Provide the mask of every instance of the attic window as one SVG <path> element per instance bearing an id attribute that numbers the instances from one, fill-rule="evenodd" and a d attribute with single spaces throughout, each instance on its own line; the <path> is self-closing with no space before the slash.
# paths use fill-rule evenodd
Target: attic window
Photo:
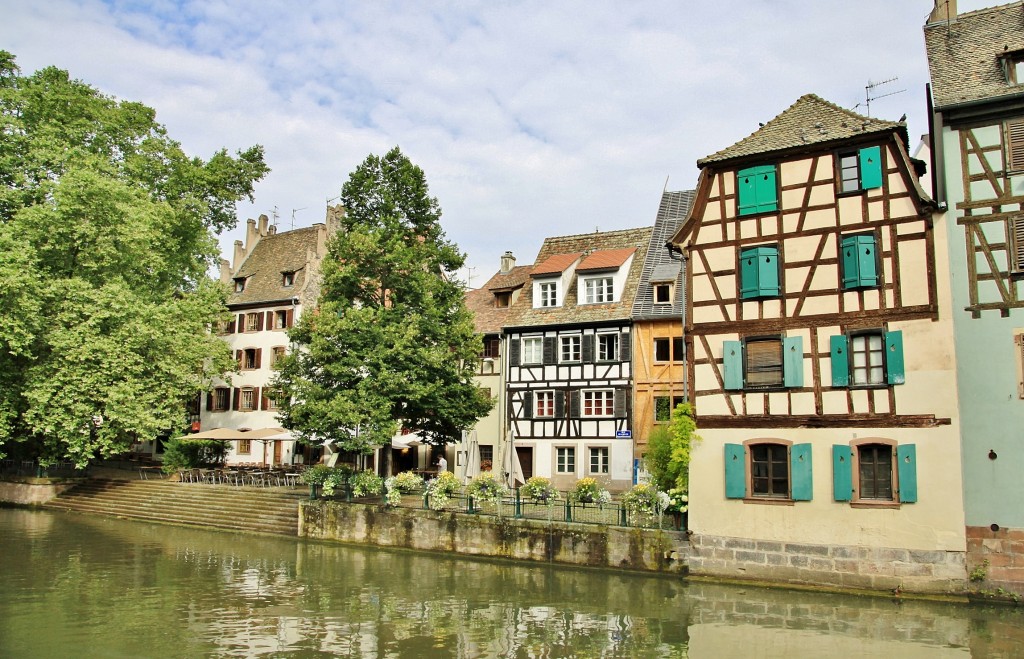
<path id="1" fill-rule="evenodd" d="M 511 296 L 511 292 L 498 292 L 494 294 L 495 302 L 495 307 L 500 308 L 506 308 L 510 306 Z"/>
<path id="2" fill-rule="evenodd" d="M 246 278 L 240 277 L 234 279 L 234 292 L 239 293 L 243 292 L 245 290 Z"/>
<path id="3" fill-rule="evenodd" d="M 1024 85 L 1024 50 L 1017 50 L 1003 53 L 1001 57 L 1004 72 L 1008 84 L 1015 85 Z"/>
<path id="4" fill-rule="evenodd" d="M 295 277 L 295 272 L 291 271 L 286 271 L 282 273 L 282 285 L 285 287 L 290 287 L 294 285 Z"/>
<path id="5" fill-rule="evenodd" d="M 670 304 L 672 301 L 672 283 L 655 283 L 653 286 L 654 302 L 657 304 Z"/>

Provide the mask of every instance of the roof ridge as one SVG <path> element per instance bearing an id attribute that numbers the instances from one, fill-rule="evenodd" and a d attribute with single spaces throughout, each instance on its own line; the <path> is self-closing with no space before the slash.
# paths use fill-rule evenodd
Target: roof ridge
<path id="1" fill-rule="evenodd" d="M 967 12 L 958 13 L 953 21 L 941 20 L 931 23 L 926 23 L 923 29 L 927 30 L 946 27 L 947 23 L 951 24 L 965 17 L 970 18 L 982 14 L 997 11 L 1002 11 L 1015 5 L 1020 6 L 1024 9 L 1024 0 L 1017 0 L 1011 2 L 989 7 L 985 7 Z"/>

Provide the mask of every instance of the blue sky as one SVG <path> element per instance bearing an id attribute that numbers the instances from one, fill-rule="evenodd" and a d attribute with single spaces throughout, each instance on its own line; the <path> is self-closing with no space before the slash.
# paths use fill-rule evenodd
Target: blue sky
<path id="1" fill-rule="evenodd" d="M 396 2 L 199 0 L 195 1 L 6 0 L 0 27 L 0 47 L 15 53 L 24 73 L 53 64 L 111 95 L 148 104 L 188 153 L 206 158 L 223 146 L 231 151 L 262 143 L 272 172 L 257 187 L 254 203 L 239 205 L 239 221 L 277 210 L 280 230 L 323 221 L 327 200 L 336 197 L 346 176 L 370 153 L 382 154 L 396 144 L 425 171 L 433 195 L 441 202 L 445 232 L 469 257 L 460 277 L 479 287 L 496 270 L 500 254 L 511 249 L 521 265 L 532 262 L 545 236 L 652 225 L 662 188 L 687 189 L 696 185 L 697 159 L 740 140 L 807 92 L 863 113 L 866 84 L 897 77 L 899 81 L 878 88 L 876 94 L 906 90 L 872 102 L 871 115 L 893 120 L 905 113 L 914 140 L 927 130 L 924 91 L 928 73 L 921 30 L 933 0 L 721 0 L 717 2 Z M 959 0 L 961 13 L 996 4 L 993 0 Z M 225 255 L 241 229 L 221 237 Z"/>

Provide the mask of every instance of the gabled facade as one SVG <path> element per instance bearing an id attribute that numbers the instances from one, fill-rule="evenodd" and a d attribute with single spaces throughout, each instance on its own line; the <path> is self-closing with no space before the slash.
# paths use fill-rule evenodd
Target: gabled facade
<path id="1" fill-rule="evenodd" d="M 534 475 L 550 477 L 555 486 L 565 489 L 582 477 L 595 477 L 613 490 L 627 489 L 633 479 L 631 331 L 631 309 L 652 230 L 647 228 L 559 237 L 546 239 L 518 300 L 513 304 L 505 323 L 506 408 L 510 434 L 525 478 Z"/>
<path id="2" fill-rule="evenodd" d="M 1001 587 L 1024 594 L 1024 457 L 1020 428 L 1024 426 L 1024 3 L 1018 2 L 958 15 L 955 2 L 939 2 L 924 30 L 931 77 L 934 173 L 937 198 L 949 207 L 944 222 L 950 236 L 949 252 L 962 424 L 965 509 L 970 569 L 988 564 L 985 588 Z"/>
<path id="3" fill-rule="evenodd" d="M 266 388 L 272 380 L 274 363 L 290 349 L 287 333 L 304 309 L 314 307 L 319 291 L 319 268 L 326 251 L 329 228 L 336 226 L 336 214 L 343 212 L 340 207 L 328 209 L 327 223 L 278 233 L 265 216 L 248 222 L 245 244 L 236 240 L 232 267 L 222 261 L 221 279 L 232 288 L 227 304 L 233 319 L 217 330 L 237 359 L 237 371 L 213 383 L 213 389 L 204 393 L 201 405 L 201 429 L 227 428 L 252 430 L 279 427 L 276 402 L 266 394 Z M 299 461 L 300 446 L 291 441 L 264 441 L 234 441 L 226 460 L 232 464 L 251 462 L 277 464 Z"/>
<path id="4" fill-rule="evenodd" d="M 947 277 L 944 233 L 932 223 L 933 202 L 920 190 L 915 165 L 908 156 L 905 125 L 858 115 L 808 94 L 747 138 L 698 162 L 701 172 L 692 211 L 674 240 L 686 256 L 688 380 L 702 442 L 693 448 L 690 472 L 691 573 L 878 588 L 944 591 L 962 587 L 966 578 L 955 374 L 948 292 L 937 285 Z"/>
<path id="5" fill-rule="evenodd" d="M 680 227 L 692 204 L 695 191 L 665 191 L 662 196 L 633 306 L 633 351 L 634 408 L 633 415 L 635 459 L 642 460 L 646 450 L 648 437 L 653 429 L 667 423 L 674 407 L 685 399 L 685 354 L 683 337 L 684 283 L 681 257 L 669 251 L 665 246 Z"/>

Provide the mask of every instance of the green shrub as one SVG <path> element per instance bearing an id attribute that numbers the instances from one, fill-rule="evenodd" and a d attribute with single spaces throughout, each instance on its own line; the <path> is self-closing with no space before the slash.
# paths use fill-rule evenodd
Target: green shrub
<path id="1" fill-rule="evenodd" d="M 228 442 L 221 440 L 207 440 L 203 439 L 195 440 L 180 437 L 171 439 L 165 442 L 162 467 L 166 473 L 173 473 L 181 469 L 219 467 L 223 464 L 229 448 Z"/>
<path id="2" fill-rule="evenodd" d="M 384 479 L 372 471 L 366 470 L 357 473 L 351 477 L 350 482 L 353 497 L 363 497 L 380 495 L 383 491 Z"/>

